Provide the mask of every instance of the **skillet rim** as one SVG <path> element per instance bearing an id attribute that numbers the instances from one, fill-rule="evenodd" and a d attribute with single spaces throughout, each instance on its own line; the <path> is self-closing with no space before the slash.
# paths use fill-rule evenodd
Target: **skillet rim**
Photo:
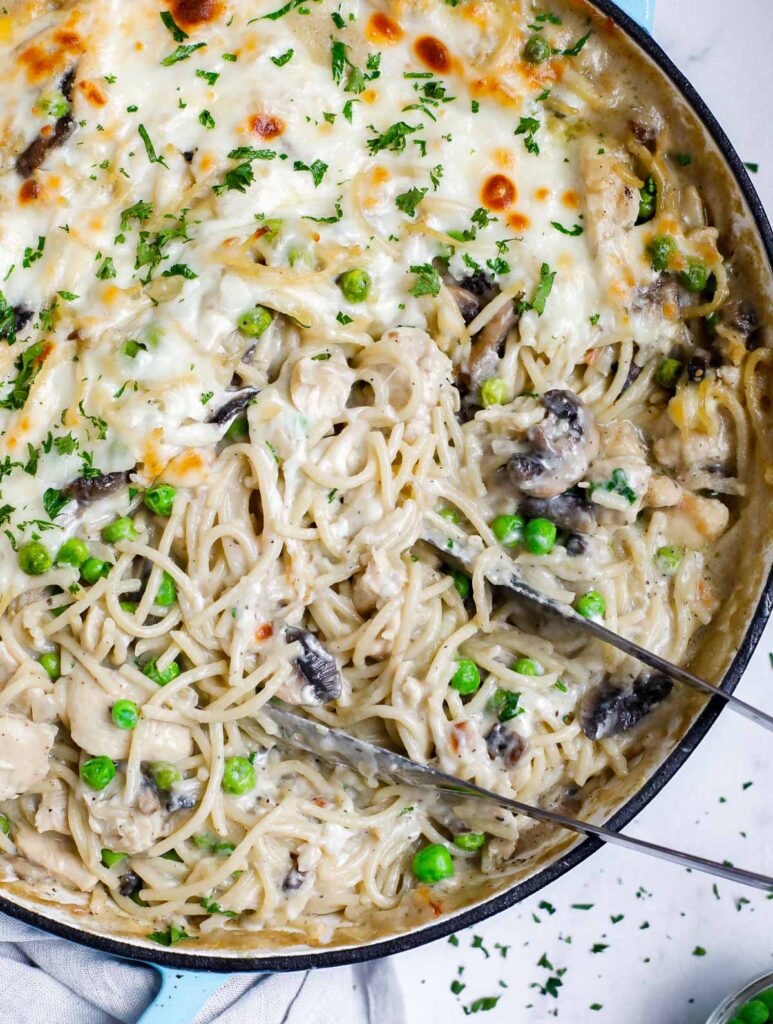
<path id="1" fill-rule="evenodd" d="M 517 904 L 571 870 L 604 845 L 599 839 L 587 838 L 533 876 L 467 910 L 460 911 L 439 922 L 405 934 L 354 947 L 262 956 L 239 956 L 172 952 L 89 932 L 20 905 L 0 895 L 0 912 L 49 934 L 124 959 L 175 970 L 228 974 L 245 972 L 262 973 L 285 972 L 357 964 L 411 950 L 481 922 Z M 722 127 L 693 85 L 666 54 L 659 44 L 612 0 L 586 0 L 592 6 L 616 24 L 659 67 L 690 106 L 721 152 L 747 205 L 767 257 L 768 269 L 773 278 L 773 229 L 743 163 Z M 607 828 L 619 831 L 641 812 L 684 764 L 704 738 L 726 704 L 715 696 L 651 778 L 605 823 Z M 731 694 L 737 687 L 773 611 L 773 572 L 771 568 L 744 636 L 720 687 Z"/>

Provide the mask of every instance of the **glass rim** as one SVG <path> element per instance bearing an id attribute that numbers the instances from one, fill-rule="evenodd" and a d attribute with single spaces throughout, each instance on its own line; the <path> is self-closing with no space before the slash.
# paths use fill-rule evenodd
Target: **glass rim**
<path id="1" fill-rule="evenodd" d="M 773 970 L 769 969 L 762 974 L 745 983 L 742 988 L 727 996 L 708 1018 L 706 1024 L 726 1024 L 731 1017 L 740 1007 L 760 993 L 769 989 L 773 988 Z"/>

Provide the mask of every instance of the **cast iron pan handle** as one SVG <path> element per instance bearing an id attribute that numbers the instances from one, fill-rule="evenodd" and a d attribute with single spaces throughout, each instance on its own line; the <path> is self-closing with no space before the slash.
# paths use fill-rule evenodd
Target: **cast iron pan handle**
<path id="1" fill-rule="evenodd" d="M 178 970 L 150 964 L 161 976 L 161 986 L 158 993 L 136 1024 L 191 1024 L 210 995 L 225 982 L 226 975 Z M 616 0 L 619 7 L 634 20 L 648 31 L 652 32 L 655 0 Z"/>

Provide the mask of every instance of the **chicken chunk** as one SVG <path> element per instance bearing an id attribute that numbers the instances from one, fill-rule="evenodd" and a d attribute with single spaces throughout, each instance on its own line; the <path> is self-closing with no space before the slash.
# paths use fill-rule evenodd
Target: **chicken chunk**
<path id="1" fill-rule="evenodd" d="M 68 803 L 67 788 L 60 779 L 52 779 L 47 782 L 34 818 L 35 828 L 40 832 L 55 832 L 67 835 L 69 831 L 67 823 L 67 811 Z"/>
<path id="2" fill-rule="evenodd" d="M 67 712 L 71 734 L 75 743 L 90 755 L 105 755 L 115 760 L 126 759 L 135 733 L 115 728 L 111 719 L 111 707 L 120 699 L 130 699 L 142 705 L 143 691 L 129 683 L 116 673 L 113 677 L 114 692 L 110 695 L 96 682 L 84 673 L 75 672 L 69 679 L 67 693 Z M 193 746 L 190 730 L 183 725 L 144 718 L 139 724 L 135 742 L 139 743 L 141 760 L 158 760 L 175 761 L 190 755 Z"/>
<path id="3" fill-rule="evenodd" d="M 290 392 L 293 403 L 297 409 L 305 415 L 319 418 L 334 417 L 343 411 L 355 380 L 355 373 L 350 369 L 342 352 L 336 348 L 331 352 L 320 353 L 299 359 L 293 368 L 290 384 Z"/>
<path id="4" fill-rule="evenodd" d="M 44 869 L 47 874 L 69 886 L 84 892 L 92 891 L 98 880 L 84 865 L 71 838 L 49 833 L 40 834 L 19 820 L 14 823 L 14 841 L 19 853 L 33 863 Z"/>
<path id="5" fill-rule="evenodd" d="M 601 149 L 594 138 L 589 136 L 582 142 L 581 159 L 581 169 L 585 187 L 586 218 L 585 223 L 594 252 L 598 253 L 601 248 L 619 241 L 624 233 L 634 226 L 638 216 L 640 197 L 631 186 L 625 183 L 617 172 L 616 166 L 625 162 L 625 154 L 616 152 L 613 146 L 607 144 Z"/>
<path id="6" fill-rule="evenodd" d="M 57 729 L 52 725 L 33 722 L 11 716 L 0 716 L 0 799 L 8 799 L 29 791 L 45 779 L 49 770 L 48 756 L 56 737 Z"/>
<path id="7" fill-rule="evenodd" d="M 715 541 L 726 530 L 729 520 L 729 510 L 719 499 L 703 497 L 689 493 L 685 493 L 678 505 L 667 511 L 666 535 L 671 543 L 692 548 L 701 548 Z"/>
<path id="8" fill-rule="evenodd" d="M 398 557 L 382 549 L 374 549 L 369 555 L 365 569 L 355 580 L 353 591 L 353 599 L 355 607 L 361 614 L 366 614 L 374 609 L 379 609 L 391 598 L 397 595 L 404 587 L 407 575 L 406 567 Z"/>

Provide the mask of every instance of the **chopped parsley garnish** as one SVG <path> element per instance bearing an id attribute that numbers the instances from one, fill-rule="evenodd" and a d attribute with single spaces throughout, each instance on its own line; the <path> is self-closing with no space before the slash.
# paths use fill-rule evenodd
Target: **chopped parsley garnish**
<path id="1" fill-rule="evenodd" d="M 207 46 L 205 42 L 190 44 L 181 44 L 170 54 L 161 61 L 161 66 L 170 66 L 187 59 L 196 51 Z"/>
<path id="2" fill-rule="evenodd" d="M 416 207 L 420 204 L 427 192 L 429 188 L 419 188 L 413 187 L 406 192 L 398 195 L 394 201 L 399 209 L 410 217 L 414 217 L 416 212 Z"/>
<path id="3" fill-rule="evenodd" d="M 430 264 L 423 264 L 421 265 L 412 265 L 409 270 L 416 275 L 416 279 L 411 289 L 411 294 L 416 297 L 420 297 L 426 295 L 436 296 L 440 290 L 440 279 L 437 270 Z"/>
<path id="4" fill-rule="evenodd" d="M 401 121 L 393 124 L 383 133 L 367 140 L 368 150 L 372 154 L 385 150 L 400 152 L 405 151 L 406 137 L 425 127 L 421 124 L 414 126 Z M 378 130 L 371 125 L 370 129 L 374 131 Z"/>
<path id="5" fill-rule="evenodd" d="M 112 257 L 108 256 L 103 261 L 95 276 L 101 280 L 108 280 L 116 277 L 117 273 L 113 263 Z"/>
<path id="6" fill-rule="evenodd" d="M 80 295 L 67 291 L 63 291 L 61 290 L 57 292 L 57 295 L 65 301 L 74 301 L 78 299 Z M 0 335 L 3 333 L 0 327 Z"/>
<path id="7" fill-rule="evenodd" d="M 583 228 L 580 224 L 576 224 L 570 229 L 566 228 L 559 222 L 555 221 L 551 221 L 551 226 L 562 234 L 575 237 L 583 234 Z"/>
<path id="8" fill-rule="evenodd" d="M 202 126 L 210 130 L 215 128 L 216 123 L 214 118 L 210 111 L 205 109 L 200 112 L 198 119 Z"/>
<path id="9" fill-rule="evenodd" d="M 294 50 L 291 48 L 282 54 L 275 57 L 273 56 L 269 59 L 278 67 L 282 67 L 290 61 L 294 55 Z"/>
<path id="10" fill-rule="evenodd" d="M 25 247 L 22 265 L 25 269 L 29 268 L 32 264 L 42 258 L 45 249 L 46 239 L 44 236 L 38 236 L 37 248 Z"/>
<path id="11" fill-rule="evenodd" d="M 10 345 L 14 344 L 16 340 L 16 315 L 13 307 L 9 304 L 0 290 L 0 336 Z"/>
<path id="12" fill-rule="evenodd" d="M 336 317 L 337 322 L 341 323 L 342 325 L 346 325 L 353 322 L 352 318 L 342 311 L 339 311 Z"/>
<path id="13" fill-rule="evenodd" d="M 14 366 L 18 373 L 17 378 L 11 382 L 11 389 L 7 395 L 0 399 L 0 408 L 15 410 L 22 409 L 29 395 L 31 387 L 41 368 L 48 350 L 48 342 L 40 341 L 29 347 L 17 357 Z"/>
<path id="14" fill-rule="evenodd" d="M 634 504 L 637 499 L 636 492 L 630 487 L 626 473 L 622 468 L 617 468 L 612 471 L 610 479 L 606 482 L 602 484 L 591 484 L 590 489 L 591 493 L 595 490 L 603 490 L 612 493 L 616 493 L 624 497 L 630 504 Z"/>
<path id="15" fill-rule="evenodd" d="M 220 76 L 221 75 L 217 72 L 208 71 L 200 69 L 196 69 L 196 76 L 205 80 L 210 86 L 214 85 Z"/>
<path id="16" fill-rule="evenodd" d="M 150 218 L 153 212 L 153 205 L 149 202 L 140 201 L 130 207 L 125 209 L 121 212 L 120 227 L 122 232 L 127 231 L 132 220 L 144 221 Z"/>
<path id="17" fill-rule="evenodd" d="M 321 183 L 328 168 L 327 164 L 317 159 L 310 165 L 304 164 L 301 160 L 296 160 L 293 165 L 294 171 L 308 171 L 311 173 L 315 188 Z"/>
<path id="18" fill-rule="evenodd" d="M 535 135 L 541 126 L 538 119 L 531 117 L 521 117 L 518 126 L 513 133 L 517 136 L 524 135 L 524 145 L 528 152 L 535 155 L 539 155 L 539 146 L 535 139 Z"/>
<path id="19" fill-rule="evenodd" d="M 218 903 L 206 897 L 202 896 L 199 901 L 202 908 L 209 914 L 220 914 L 229 917 L 233 917 L 238 916 L 236 911 L 226 910 L 221 907 Z"/>
<path id="20" fill-rule="evenodd" d="M 140 123 L 137 130 L 143 142 L 148 159 L 150 163 L 159 163 L 166 167 L 168 167 L 163 157 L 159 157 L 156 153 L 154 146 L 144 125 Z"/>
<path id="21" fill-rule="evenodd" d="M 340 40 L 331 40 L 331 71 L 333 80 L 337 85 L 341 82 L 343 75 L 348 63 L 347 52 L 348 46 Z"/>
<path id="22" fill-rule="evenodd" d="M 175 42 L 180 43 L 189 38 L 188 34 L 177 25 L 172 15 L 169 11 L 161 11 L 160 16 L 163 23 L 170 32 Z"/>
<path id="23" fill-rule="evenodd" d="M 48 488 L 44 491 L 43 498 L 43 505 L 48 516 L 53 521 L 56 517 L 72 499 L 61 491 L 54 488 Z"/>
<path id="24" fill-rule="evenodd" d="M 289 2 L 280 8 L 270 13 L 250 20 L 246 23 L 249 25 L 260 20 L 277 20 L 287 14 L 291 11 L 301 6 L 307 0 L 289 0 Z"/>
<path id="25" fill-rule="evenodd" d="M 342 196 L 339 196 L 334 204 L 335 214 L 327 217 L 316 217 L 309 215 L 303 215 L 301 219 L 308 220 L 317 223 L 332 224 L 337 223 L 343 218 L 343 213 L 341 203 Z"/>
<path id="26" fill-rule="evenodd" d="M 577 56 L 581 51 L 592 34 L 592 30 L 590 30 L 569 48 L 559 51 L 563 56 Z"/>
<path id="27" fill-rule="evenodd" d="M 185 278 L 187 280 L 195 280 L 199 276 L 186 264 L 176 263 L 162 273 L 162 277 L 172 277 L 177 276 Z"/>
<path id="28" fill-rule="evenodd" d="M 146 937 L 155 942 L 165 946 L 171 946 L 181 941 L 188 940 L 195 940 L 195 938 L 186 933 L 182 927 L 172 924 L 166 930 L 149 933 Z"/>
<path id="29" fill-rule="evenodd" d="M 544 313 L 545 303 L 551 292 L 556 275 L 556 271 L 551 271 L 548 264 L 542 263 L 540 273 L 540 279 L 531 302 L 521 300 L 518 304 L 519 313 L 528 310 L 534 310 L 540 316 Z"/>
<path id="30" fill-rule="evenodd" d="M 200 397 L 200 401 L 202 405 L 206 405 L 211 400 L 215 392 L 209 391 L 201 394 Z"/>

